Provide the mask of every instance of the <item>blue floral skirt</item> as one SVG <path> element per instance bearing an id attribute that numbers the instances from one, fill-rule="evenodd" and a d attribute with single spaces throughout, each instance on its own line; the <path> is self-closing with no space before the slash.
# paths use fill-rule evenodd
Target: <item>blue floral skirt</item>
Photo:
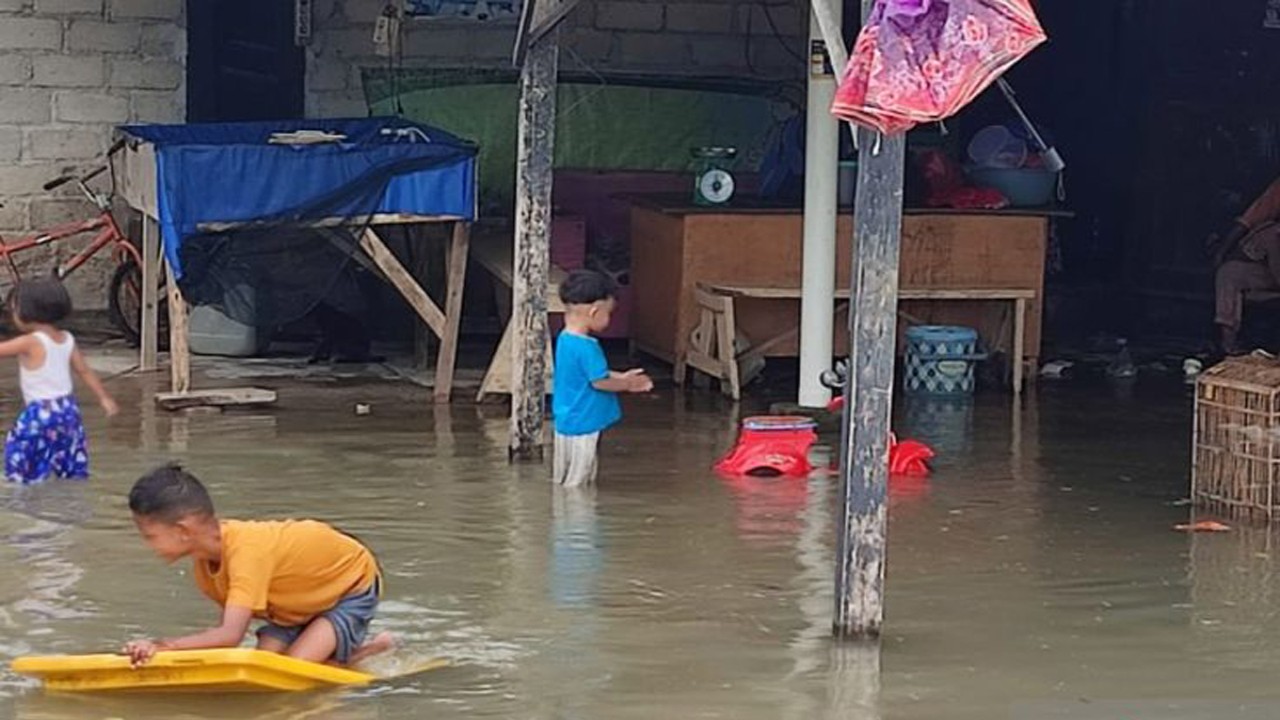
<path id="1" fill-rule="evenodd" d="M 25 484 L 39 483 L 51 477 L 66 479 L 86 479 L 89 474 L 89 466 L 86 434 L 79 405 L 74 396 L 65 396 L 57 399 L 30 402 L 21 413 L 7 437 L 5 445 L 5 474 L 9 481 Z"/>

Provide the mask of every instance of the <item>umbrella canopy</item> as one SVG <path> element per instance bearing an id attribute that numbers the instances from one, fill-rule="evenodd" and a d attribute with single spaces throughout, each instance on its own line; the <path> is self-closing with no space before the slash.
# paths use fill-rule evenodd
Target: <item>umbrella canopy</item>
<path id="1" fill-rule="evenodd" d="M 904 132 L 915 125 L 945 119 L 967 105 L 1009 68 L 1047 38 L 1027 0 L 877 0 L 857 40 L 831 110 L 838 117 L 890 134 Z"/>

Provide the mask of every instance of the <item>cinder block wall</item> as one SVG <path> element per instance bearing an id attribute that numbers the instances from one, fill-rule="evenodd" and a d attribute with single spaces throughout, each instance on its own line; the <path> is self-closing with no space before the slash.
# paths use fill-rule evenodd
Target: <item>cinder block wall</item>
<path id="1" fill-rule="evenodd" d="M 185 116 L 185 70 L 186 42 L 182 0 L 0 0 L 0 204 L 0 231 L 7 237 L 63 221 L 84 218 L 93 208 L 68 186 L 53 194 L 43 192 L 40 185 L 67 170 L 92 166 L 109 146 L 114 126 L 128 122 L 181 122 Z M 86 266 L 69 280 L 78 305 L 84 308 L 105 308 L 109 262 Z M 34 272 L 52 267 L 55 254 L 68 257 L 66 246 L 31 252 L 22 257 Z"/>
<path id="2" fill-rule="evenodd" d="M 583 0 L 563 27 L 561 66 L 565 71 L 744 77 L 800 82 L 804 78 L 808 4 L 794 0 L 670 0 Z M 374 55 L 373 24 L 383 5 L 380 0 L 318 0 L 315 5 L 314 40 L 308 52 L 308 114 L 318 117 L 362 115 L 367 111 L 360 81 L 360 67 L 383 66 L 387 60 Z M 513 23 L 412 20 L 406 30 L 404 61 L 407 66 L 480 67 L 508 67 L 515 31 Z"/>

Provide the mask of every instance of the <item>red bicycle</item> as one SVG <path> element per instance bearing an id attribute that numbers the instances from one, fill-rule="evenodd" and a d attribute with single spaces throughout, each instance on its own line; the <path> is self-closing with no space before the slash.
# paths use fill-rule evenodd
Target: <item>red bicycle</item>
<path id="1" fill-rule="evenodd" d="M 117 265 L 109 285 L 108 306 L 111 321 L 124 335 L 129 342 L 136 345 L 141 337 L 142 258 L 137 246 L 124 234 L 112 213 L 112 202 L 114 195 L 114 173 L 110 193 L 96 193 L 87 183 L 111 169 L 110 159 L 124 144 L 118 143 L 108 153 L 108 162 L 84 175 L 67 175 L 54 179 L 43 186 L 44 190 L 51 191 L 73 182 L 80 191 L 98 210 L 97 215 L 86 220 L 60 224 L 38 233 L 11 241 L 0 238 L 0 254 L 8 268 L 15 285 L 23 276 L 14 256 L 41 247 L 91 236 L 91 241 L 66 261 L 57 265 L 54 270 L 58 278 L 66 278 L 104 250 L 110 249 Z M 165 324 L 163 287 L 159 296 L 161 324 Z M 167 334 L 162 331 L 160 336 L 162 343 Z"/>

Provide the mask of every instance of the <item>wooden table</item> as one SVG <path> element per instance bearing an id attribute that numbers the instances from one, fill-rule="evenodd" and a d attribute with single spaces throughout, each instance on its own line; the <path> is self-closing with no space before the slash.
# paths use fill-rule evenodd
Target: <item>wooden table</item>
<path id="1" fill-rule="evenodd" d="M 685 196 L 646 195 L 630 197 L 633 311 L 631 333 L 635 348 L 672 363 L 683 353 L 702 312 L 694 293 L 699 284 L 722 286 L 792 288 L 801 286 L 803 217 L 800 209 L 759 203 L 757 199 L 743 198 L 726 207 L 693 207 Z M 1039 355 L 1046 250 L 1051 221 L 1071 213 L 1044 210 L 967 211 L 909 209 L 905 212 L 900 267 L 901 309 L 926 322 L 973 326 L 985 337 L 1006 338 L 1003 302 L 978 302 L 961 298 L 933 299 L 909 298 L 913 292 L 1032 289 L 1035 297 L 1027 300 L 1023 357 L 1033 360 Z M 800 303 L 795 297 L 782 299 L 739 298 L 735 308 L 737 329 L 755 346 L 763 339 L 775 338 L 798 325 Z M 837 287 L 849 287 L 852 249 L 852 213 L 845 208 L 839 217 L 836 267 Z M 767 356 L 793 357 L 799 352 L 796 332 L 767 348 Z M 847 347 L 847 329 L 837 324 L 836 353 Z"/>
<path id="2" fill-rule="evenodd" d="M 802 295 L 799 287 L 753 287 L 699 284 L 695 289 L 695 298 L 700 310 L 700 318 L 681 354 L 675 361 L 675 379 L 677 384 L 684 384 L 689 366 L 720 380 L 722 391 L 736 401 L 741 397 L 739 366 L 754 357 L 764 357 L 775 346 L 794 340 L 798 333 L 797 326 L 738 351 L 734 343 L 738 337 L 736 300 L 743 299 L 773 301 L 798 300 Z M 1010 381 L 1015 395 L 1020 394 L 1024 383 L 1024 364 L 1027 306 L 1036 296 L 1035 290 L 1028 288 L 978 288 L 974 289 L 908 289 L 899 291 L 899 299 L 906 301 L 990 301 L 1007 303 L 1013 319 L 1010 335 L 1015 361 L 1011 363 Z M 837 313 L 847 312 L 850 290 L 845 289 L 836 291 Z"/>
<path id="3" fill-rule="evenodd" d="M 399 214 L 378 214 L 371 217 L 357 241 L 359 247 L 441 342 L 435 372 L 434 397 L 437 402 L 449 402 L 454 380 L 471 223 L 460 217 Z M 165 272 L 169 319 L 171 392 L 167 397 L 170 403 L 175 397 L 216 404 L 236 395 L 225 391 L 197 392 L 191 389 L 188 307 L 161 249 L 158 222 L 158 199 L 155 148 L 147 143 L 128 145 L 117 160 L 115 171 L 124 201 L 143 214 L 142 259 L 142 307 L 140 369 L 149 370 L 156 368 L 158 351 L 158 294 L 161 274 Z M 398 259 L 377 233 L 379 226 L 441 222 L 453 223 L 452 239 L 447 260 L 448 278 L 444 308 L 437 304 Z M 253 226 L 253 223 L 208 223 L 199 227 L 202 232 L 221 232 Z M 321 218 L 299 226 L 318 228 L 350 225 L 349 218 Z M 260 393 L 247 392 L 245 397 L 261 397 Z"/>
<path id="4" fill-rule="evenodd" d="M 493 234 L 477 233 L 471 245 L 471 257 L 509 291 L 514 285 L 514 250 L 513 239 L 510 234 L 498 233 Z M 512 369 L 514 333 L 514 314 L 506 324 L 499 344 L 491 358 L 477 397 L 477 402 L 483 402 L 492 395 L 510 394 L 512 386 Z M 549 314 L 563 314 L 564 308 L 559 296 L 559 286 L 567 275 L 566 271 L 551 264 L 549 282 L 546 294 Z M 553 368 L 552 345 L 549 339 L 546 352 L 547 386 L 550 393 Z"/>

